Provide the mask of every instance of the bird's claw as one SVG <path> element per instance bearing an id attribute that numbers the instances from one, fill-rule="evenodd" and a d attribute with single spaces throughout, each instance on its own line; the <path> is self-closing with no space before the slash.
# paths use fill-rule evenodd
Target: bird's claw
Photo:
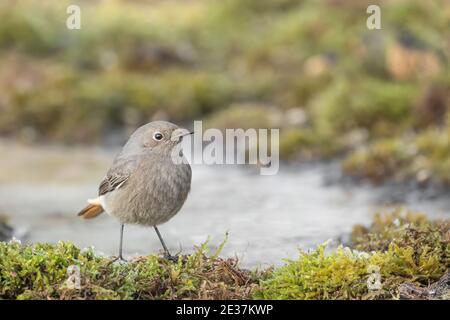
<path id="1" fill-rule="evenodd" d="M 174 263 L 178 262 L 179 258 L 179 256 L 177 255 L 173 255 L 166 253 L 164 256 L 164 258 Z"/>
<path id="2" fill-rule="evenodd" d="M 111 261 L 111 263 L 125 264 L 129 262 L 121 256 L 117 256 L 119 257 L 114 257 Z"/>

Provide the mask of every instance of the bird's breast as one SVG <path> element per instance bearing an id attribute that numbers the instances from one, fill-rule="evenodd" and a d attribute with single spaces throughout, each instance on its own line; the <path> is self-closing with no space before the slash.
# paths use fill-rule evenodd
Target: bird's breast
<path id="1" fill-rule="evenodd" d="M 189 164 L 174 164 L 170 159 L 166 161 L 143 161 L 133 175 L 129 179 L 124 187 L 116 191 L 113 199 L 107 205 L 111 210 L 113 215 L 120 216 L 123 222 L 147 225 L 156 225 L 167 221 L 177 213 L 184 203 L 190 190 L 191 180 L 191 170 Z M 125 217 L 128 221 L 123 221 Z"/>

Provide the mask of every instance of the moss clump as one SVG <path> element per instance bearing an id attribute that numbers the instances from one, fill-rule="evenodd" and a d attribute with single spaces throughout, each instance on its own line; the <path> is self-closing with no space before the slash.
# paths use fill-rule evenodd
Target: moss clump
<path id="1" fill-rule="evenodd" d="M 397 210 L 387 215 L 376 215 L 371 227 L 355 226 L 352 234 L 353 248 L 339 247 L 328 251 L 325 244 L 310 252 L 302 252 L 297 260 L 287 260 L 284 266 L 276 269 L 272 267 L 262 271 L 250 271 L 239 268 L 236 259 L 222 259 L 218 257 L 222 245 L 215 254 L 208 255 L 205 242 L 193 255 L 181 256 L 177 263 L 170 262 L 156 255 L 137 257 L 126 263 L 115 262 L 109 258 L 98 256 L 90 249 L 81 250 L 71 243 L 22 245 L 16 241 L 0 243 L 0 299 L 7 299 L 308 299 L 392 299 L 405 298 L 448 299 L 450 295 L 448 283 L 450 262 L 450 221 L 428 221 L 424 215 Z M 79 268 L 79 287 L 68 281 L 68 271 L 74 266 Z"/>
<path id="2" fill-rule="evenodd" d="M 367 148 L 363 148 L 350 154 L 343 163 L 343 169 L 345 173 L 351 176 L 361 178 L 366 178 L 373 182 L 378 183 L 385 181 L 387 178 L 394 179 L 399 179 L 399 172 L 400 168 L 409 166 L 411 159 L 415 154 L 415 149 L 404 143 L 396 139 L 386 139 L 381 141 L 380 141 Z"/>
<path id="3" fill-rule="evenodd" d="M 346 248 L 341 246 L 331 253 L 326 253 L 326 245 L 319 246 L 314 252 L 302 252 L 297 260 L 288 260 L 284 266 L 274 272 L 267 280 L 263 281 L 260 289 L 255 293 L 256 297 L 266 299 L 396 299 L 401 297 L 400 289 L 403 284 L 408 283 L 421 287 L 425 287 L 441 278 L 450 267 L 450 231 L 448 222 L 440 222 L 430 223 L 422 216 L 409 213 L 403 215 L 398 211 L 386 216 L 376 216 L 375 221 L 369 230 L 360 226 L 356 227 L 353 234 L 354 249 Z M 374 269 L 380 276 L 380 286 L 369 289 L 368 283 L 374 275 Z"/>
<path id="4" fill-rule="evenodd" d="M 357 225 L 353 227 L 352 236 L 352 244 L 355 249 L 362 251 L 383 251 L 388 250 L 390 244 L 395 244 L 405 247 L 420 243 L 422 248 L 429 246 L 444 251 L 438 254 L 443 256 L 447 255 L 446 259 L 450 259 L 449 252 L 445 253 L 445 245 L 448 245 L 450 233 L 450 226 L 449 221 L 441 220 L 429 221 L 425 214 L 399 209 L 397 209 L 388 214 L 375 214 L 372 224 L 368 227 Z"/>
<path id="5" fill-rule="evenodd" d="M 313 129 L 307 127 L 305 128 L 297 128 L 285 128 L 280 131 L 280 156 L 284 159 L 305 159 L 332 158 L 342 148 L 342 144 L 331 140 L 325 136 L 317 135 Z"/>
<path id="6" fill-rule="evenodd" d="M 402 125 L 406 126 L 410 125 L 411 108 L 411 104 L 415 97 L 416 93 L 414 87 L 408 84 L 401 84 L 394 82 L 390 82 L 370 77 L 356 78 L 349 76 L 336 83 L 323 93 L 319 97 L 315 102 L 313 112 L 318 132 L 332 136 L 338 136 L 345 132 L 357 128 L 365 128 L 370 132 L 372 136 L 380 137 L 393 134 L 395 132 L 401 132 Z"/>
<path id="7" fill-rule="evenodd" d="M 206 122 L 206 127 L 217 128 L 224 130 L 228 128 L 240 128 L 244 129 L 255 128 L 268 128 L 279 127 L 279 120 L 281 116 L 279 112 L 264 105 L 252 104 L 234 104 L 223 110 L 217 112 Z"/>
<path id="8" fill-rule="evenodd" d="M 170 262 L 156 255 L 135 258 L 127 263 L 119 263 L 107 258 L 97 256 L 91 249 L 81 250 L 71 243 L 61 242 L 55 245 L 47 244 L 39 244 L 24 246 L 17 242 L 0 243 L 0 298 L 5 299 L 186 299 L 248 299 L 256 285 L 256 274 L 237 268 L 237 259 L 220 259 L 216 255 L 206 256 L 206 242 L 194 254 L 180 257 L 177 263 Z M 79 267 L 81 280 L 79 289 L 69 287 L 66 283 L 68 276 L 67 270 L 72 264 Z"/>
<path id="9" fill-rule="evenodd" d="M 450 184 L 450 130 L 446 127 L 444 128 L 430 128 L 419 133 L 411 134 L 406 136 L 379 140 L 368 147 L 352 152 L 345 160 L 343 164 L 343 168 L 346 173 L 352 176 L 366 178 L 375 182 L 382 182 L 387 180 L 408 181 L 415 181 L 421 184 L 429 183 L 442 184 L 446 185 Z"/>

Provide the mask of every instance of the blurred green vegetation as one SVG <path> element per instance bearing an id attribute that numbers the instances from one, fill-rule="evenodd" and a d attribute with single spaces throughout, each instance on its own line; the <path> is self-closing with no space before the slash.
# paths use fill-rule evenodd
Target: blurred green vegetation
<path id="1" fill-rule="evenodd" d="M 286 159 L 306 159 L 345 156 L 345 172 L 379 181 L 395 176 L 404 179 L 429 177 L 450 182 L 447 152 L 450 140 L 447 117 L 450 101 L 450 3 L 444 0 L 422 1 L 319 0 L 315 1 L 291 0 L 203 0 L 175 1 L 141 0 L 87 1 L 19 0 L 0 3 L 0 135 L 28 140 L 97 143 L 113 129 L 132 128 L 156 118 L 184 123 L 204 118 L 211 127 L 281 127 L 281 156 Z M 65 25 L 67 4 L 81 5 L 82 30 L 68 30 Z M 368 4 L 379 4 L 382 11 L 382 30 L 367 30 Z"/>

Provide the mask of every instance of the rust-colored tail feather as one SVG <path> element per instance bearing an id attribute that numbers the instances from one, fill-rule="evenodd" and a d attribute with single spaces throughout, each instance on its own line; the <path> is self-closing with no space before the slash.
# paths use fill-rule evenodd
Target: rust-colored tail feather
<path id="1" fill-rule="evenodd" d="M 94 204 L 90 204 L 87 206 L 78 213 L 78 216 L 80 216 L 85 219 L 91 219 L 96 217 L 101 214 L 104 210 L 101 205 Z"/>

